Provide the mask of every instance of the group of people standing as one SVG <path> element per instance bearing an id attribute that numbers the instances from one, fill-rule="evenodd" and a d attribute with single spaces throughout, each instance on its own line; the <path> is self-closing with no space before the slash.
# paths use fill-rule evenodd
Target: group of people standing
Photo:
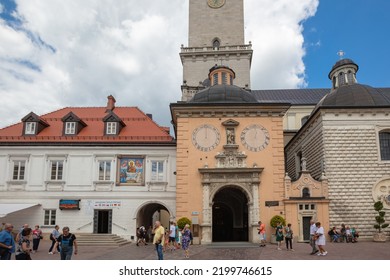
<path id="1" fill-rule="evenodd" d="M 18 232 L 15 237 L 13 233 L 14 227 L 11 223 L 4 223 L 2 231 L 0 233 L 0 260 L 11 260 L 13 254 L 15 254 L 15 260 L 32 260 L 31 255 L 38 251 L 40 240 L 43 239 L 43 234 L 38 224 L 34 229 L 31 229 L 28 224 L 24 224 L 22 228 Z M 49 254 L 57 253 L 57 249 L 61 254 L 61 260 L 70 260 L 73 253 L 77 255 L 77 244 L 75 235 L 70 233 L 68 227 L 64 227 L 61 235 L 58 230 L 60 228 L 57 225 L 50 236 L 52 244 L 49 250 Z"/>
<path id="2" fill-rule="evenodd" d="M 156 221 L 153 230 L 153 243 L 155 246 L 157 253 L 158 260 L 163 260 L 164 251 L 165 245 L 168 250 L 174 251 L 180 241 L 181 246 L 185 253 L 185 258 L 189 258 L 189 249 L 190 243 L 192 239 L 192 235 L 189 224 L 186 224 L 181 231 L 176 224 L 172 221 L 170 225 L 169 231 L 165 230 L 160 221 Z M 181 232 L 181 237 L 179 240 L 179 235 Z"/>
<path id="3" fill-rule="evenodd" d="M 282 226 L 280 222 L 276 226 L 275 230 L 275 234 L 277 245 L 277 250 L 282 250 L 281 246 L 281 242 L 285 239 L 286 247 L 287 251 L 295 251 L 292 247 L 293 231 L 290 223 L 285 227 Z M 258 233 L 260 237 L 260 247 L 265 247 L 266 245 L 266 236 L 265 225 L 260 220 L 258 223 L 259 227 L 256 229 L 258 229 Z"/>
<path id="4" fill-rule="evenodd" d="M 310 222 L 310 243 L 312 250 L 311 255 L 317 254 L 319 256 L 324 256 L 328 253 L 324 247 L 326 243 L 326 238 L 324 233 L 324 229 L 319 221 L 315 223 L 312 219 Z M 282 241 L 285 241 L 287 251 L 293 251 L 295 250 L 292 248 L 293 232 L 290 222 L 284 228 L 279 221 L 275 229 L 275 234 L 277 245 L 277 250 L 282 250 L 281 245 Z M 266 247 L 266 240 L 265 225 L 260 220 L 258 223 L 259 227 L 258 228 L 258 233 L 260 237 L 260 247 Z"/>

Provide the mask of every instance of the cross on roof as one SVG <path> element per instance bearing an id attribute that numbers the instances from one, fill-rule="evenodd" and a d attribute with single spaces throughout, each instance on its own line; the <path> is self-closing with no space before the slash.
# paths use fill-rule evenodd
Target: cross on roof
<path id="1" fill-rule="evenodd" d="M 345 57 L 345 52 L 343 50 L 339 50 L 337 53 L 337 54 L 340 58 L 340 60 L 343 59 L 344 55 Z"/>

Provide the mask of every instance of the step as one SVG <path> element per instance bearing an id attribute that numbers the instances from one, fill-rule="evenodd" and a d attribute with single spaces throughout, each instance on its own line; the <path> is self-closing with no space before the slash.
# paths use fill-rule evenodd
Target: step
<path id="1" fill-rule="evenodd" d="M 77 234 L 77 242 L 79 246 L 92 246 L 111 247 L 118 247 L 132 243 L 131 241 L 120 237 L 114 234 L 89 234 L 84 233 L 80 234 Z"/>

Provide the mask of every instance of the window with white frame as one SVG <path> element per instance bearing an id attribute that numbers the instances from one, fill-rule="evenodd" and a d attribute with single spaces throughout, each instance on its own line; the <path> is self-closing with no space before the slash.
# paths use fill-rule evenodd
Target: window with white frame
<path id="1" fill-rule="evenodd" d="M 25 134 L 35 134 L 36 132 L 36 122 L 26 122 L 25 125 Z"/>
<path id="2" fill-rule="evenodd" d="M 156 160 L 151 162 L 151 166 L 152 170 L 151 175 L 151 181 L 157 182 L 161 182 L 164 181 L 164 161 L 162 160 Z"/>
<path id="3" fill-rule="evenodd" d="M 107 134 L 116 134 L 117 132 L 117 123 L 115 122 L 107 122 L 106 133 Z"/>
<path id="4" fill-rule="evenodd" d="M 76 130 L 76 122 L 66 122 L 65 125 L 65 134 L 75 134 Z"/>
<path id="5" fill-rule="evenodd" d="M 24 160 L 14 160 L 13 163 L 13 170 L 12 179 L 15 180 L 24 180 L 25 176 L 25 169 L 26 161 Z"/>
<path id="6" fill-rule="evenodd" d="M 56 210 L 54 209 L 48 209 L 44 210 L 44 225 L 47 226 L 52 226 L 56 225 Z"/>
<path id="7" fill-rule="evenodd" d="M 111 161 L 107 161 L 101 160 L 103 161 L 99 161 L 99 175 L 98 180 L 101 181 L 109 181 L 111 178 L 110 173 L 111 175 Z"/>
<path id="8" fill-rule="evenodd" d="M 63 178 L 63 171 L 64 161 L 62 160 L 53 160 L 51 161 L 50 172 L 50 179 L 53 180 L 62 180 Z"/>

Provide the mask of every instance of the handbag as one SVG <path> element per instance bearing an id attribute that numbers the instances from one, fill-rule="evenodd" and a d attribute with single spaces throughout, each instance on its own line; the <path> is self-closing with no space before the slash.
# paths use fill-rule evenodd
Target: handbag
<path id="1" fill-rule="evenodd" d="M 9 249 L 1 247 L 0 248 L 0 257 L 2 258 L 6 256 L 8 254 L 9 250 Z"/>
<path id="2" fill-rule="evenodd" d="M 43 236 L 41 235 L 40 234 L 39 239 L 43 239 Z"/>
<path id="3" fill-rule="evenodd" d="M 21 253 L 17 255 L 15 255 L 15 259 L 18 260 L 32 260 L 30 254 L 25 253 Z"/>

